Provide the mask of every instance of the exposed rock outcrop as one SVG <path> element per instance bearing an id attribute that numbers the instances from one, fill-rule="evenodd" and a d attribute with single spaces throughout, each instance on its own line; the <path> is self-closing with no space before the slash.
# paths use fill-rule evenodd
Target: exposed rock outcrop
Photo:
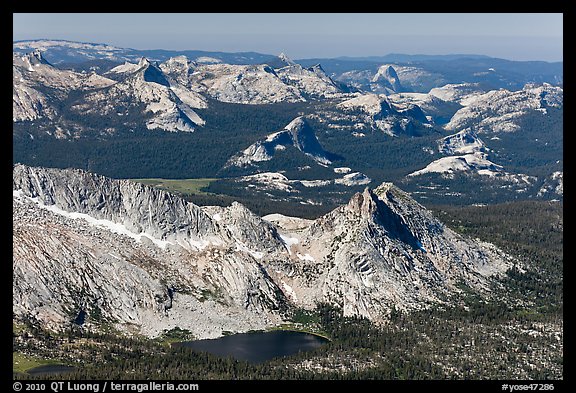
<path id="1" fill-rule="evenodd" d="M 225 167 L 237 166 L 241 167 L 245 166 L 254 165 L 259 162 L 271 160 L 277 150 L 282 150 L 289 146 L 293 146 L 301 152 L 310 157 L 320 164 L 326 165 L 331 164 L 330 153 L 326 152 L 319 142 L 313 130 L 304 117 L 300 116 L 292 120 L 283 130 L 268 135 L 266 139 L 258 141 L 228 160 Z"/>
<path id="2" fill-rule="evenodd" d="M 392 308 L 413 310 L 446 300 L 446 296 L 457 290 L 456 284 L 462 282 L 481 292 L 489 291 L 490 282 L 510 266 L 510 259 L 492 245 L 464 238 L 447 228 L 407 194 L 389 183 L 355 194 L 348 203 L 315 220 L 282 219 L 265 221 L 238 203 L 225 207 L 199 207 L 167 192 L 126 180 L 115 180 L 79 170 L 38 168 L 15 164 L 13 172 L 13 270 L 14 274 L 13 307 L 14 318 L 32 320 L 54 329 L 65 327 L 83 312 L 89 325 L 107 321 L 124 331 L 137 331 L 153 337 L 172 327 L 190 329 L 196 337 L 217 337 L 225 330 L 242 331 L 274 325 L 281 321 L 284 309 L 294 306 L 310 308 L 320 301 L 340 305 L 347 315 L 363 315 L 375 321 L 385 321 Z"/>

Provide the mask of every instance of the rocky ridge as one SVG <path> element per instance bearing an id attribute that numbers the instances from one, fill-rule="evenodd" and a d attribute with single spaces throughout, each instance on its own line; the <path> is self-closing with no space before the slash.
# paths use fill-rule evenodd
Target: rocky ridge
<path id="1" fill-rule="evenodd" d="M 13 53 L 13 122 L 30 121 L 42 118 L 54 119 L 58 115 L 58 111 L 54 101 L 65 98 L 70 91 L 74 90 L 87 91 L 112 85 L 114 81 L 94 73 L 88 74 L 83 74 L 70 71 L 57 69 L 44 59 L 41 52 L 37 50 L 24 55 Z"/>
<path id="2" fill-rule="evenodd" d="M 509 258 L 491 245 L 464 238 L 444 226 L 429 212 L 390 183 L 356 194 L 349 203 L 314 221 L 291 219 L 263 220 L 236 202 L 228 207 L 199 207 L 169 193 L 126 180 L 114 180 L 78 170 L 62 170 L 15 165 L 13 176 L 13 270 L 14 274 L 13 309 L 15 319 L 30 319 L 54 329 L 62 328 L 81 316 L 88 324 L 111 323 L 120 330 L 156 336 L 173 327 L 188 328 L 197 338 L 217 337 L 225 330 L 241 331 L 275 325 L 281 321 L 284 310 L 294 306 L 309 308 L 322 301 L 340 305 L 347 315 L 363 315 L 375 321 L 385 321 L 392 307 L 409 310 L 444 301 L 449 294 L 457 291 L 456 283 L 464 283 L 481 292 L 489 291 L 490 283 L 511 265 Z"/>
<path id="3" fill-rule="evenodd" d="M 147 129 L 159 129 L 174 132 L 178 131 L 187 132 L 192 132 L 197 125 L 204 125 L 204 120 L 193 110 L 206 107 L 206 100 L 198 94 L 192 91 L 187 91 L 177 84 L 169 82 L 159 67 L 146 59 L 142 58 L 136 67 L 125 67 L 119 71 L 112 72 L 108 74 L 124 74 L 120 80 L 108 89 L 96 91 L 85 96 L 84 102 L 74 105 L 73 109 L 81 113 L 95 113 L 107 115 L 122 115 L 130 109 L 136 103 L 144 105 L 145 111 L 152 114 L 146 122 Z"/>
<path id="4" fill-rule="evenodd" d="M 353 130 L 360 128 L 367 128 L 380 131 L 391 136 L 396 136 L 400 134 L 410 134 L 415 122 L 421 122 L 425 128 L 432 128 L 431 121 L 433 117 L 427 117 L 419 105 L 404 99 L 399 99 L 400 95 L 395 95 L 394 100 L 383 94 L 364 93 L 366 94 L 355 93 L 355 97 L 347 99 L 337 104 L 336 107 L 341 113 L 325 113 L 324 115 L 328 120 L 337 122 L 344 120 L 348 123 L 352 123 L 353 127 L 347 126 Z M 333 128 L 341 128 L 337 124 Z"/>
<path id="5" fill-rule="evenodd" d="M 563 106 L 563 88 L 546 84 L 539 85 L 527 84 L 522 90 L 512 91 L 504 89 L 494 90 L 481 94 L 468 96 L 465 102 L 465 106 L 454 114 L 449 123 L 444 126 L 448 130 L 459 131 L 469 127 L 479 134 L 490 134 L 504 132 L 514 132 L 520 130 L 516 120 L 530 111 L 534 111 L 546 114 L 547 108 L 558 108 Z"/>

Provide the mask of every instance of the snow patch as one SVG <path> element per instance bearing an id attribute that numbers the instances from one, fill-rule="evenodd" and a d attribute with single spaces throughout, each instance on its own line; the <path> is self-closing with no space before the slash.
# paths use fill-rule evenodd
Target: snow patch
<path id="1" fill-rule="evenodd" d="M 346 174 L 350 172 L 351 172 L 351 168 L 347 167 L 338 167 L 333 169 L 335 173 L 342 174 Z"/>
<path id="2" fill-rule="evenodd" d="M 297 297 L 291 286 L 290 286 L 287 284 L 282 280 L 281 279 L 281 284 L 284 291 L 286 295 L 294 301 L 298 301 Z"/>
<path id="3" fill-rule="evenodd" d="M 292 254 L 291 251 L 291 246 L 299 243 L 299 239 L 294 237 L 290 237 L 280 234 L 279 235 L 287 250 L 290 255 Z"/>
<path id="4" fill-rule="evenodd" d="M 264 254 L 265 253 L 251 250 L 242 243 L 238 241 L 236 243 L 236 251 L 240 251 L 248 253 L 254 257 L 254 258 L 259 259 L 263 258 Z"/>
<path id="5" fill-rule="evenodd" d="M 188 242 L 193 247 L 199 251 L 201 251 L 210 245 L 210 242 L 206 240 L 201 240 L 189 239 Z"/>
<path id="6" fill-rule="evenodd" d="M 332 181 L 330 180 L 299 180 L 299 181 L 303 186 L 308 188 L 313 187 L 320 187 L 325 186 L 332 183 Z"/>
<path id="7" fill-rule="evenodd" d="M 25 196 L 24 197 L 36 203 L 39 207 L 59 215 L 76 220 L 77 219 L 81 219 L 87 222 L 89 225 L 106 229 L 114 233 L 129 237 L 141 243 L 143 237 L 147 238 L 160 248 L 165 249 L 169 245 L 174 245 L 174 243 L 156 238 L 146 233 L 142 232 L 138 234 L 131 231 L 124 225 L 104 219 L 98 219 L 84 213 L 70 212 L 64 210 L 55 205 L 46 205 L 40 201 L 39 197 L 33 198 Z M 23 195 L 20 190 L 13 191 L 13 196 L 21 199 Z"/>
<path id="8" fill-rule="evenodd" d="M 311 255 L 307 253 L 308 254 L 303 255 L 297 252 L 296 255 L 300 260 L 305 260 L 313 262 L 315 262 L 315 258 L 311 256 Z"/>

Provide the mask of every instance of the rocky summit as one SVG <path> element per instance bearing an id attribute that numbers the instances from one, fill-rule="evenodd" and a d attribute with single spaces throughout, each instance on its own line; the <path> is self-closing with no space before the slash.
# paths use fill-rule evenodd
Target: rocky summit
<path id="1" fill-rule="evenodd" d="M 265 220 L 236 202 L 227 207 L 198 206 L 170 193 L 127 180 L 116 180 L 76 169 L 53 169 L 16 164 L 13 169 L 13 311 L 15 320 L 29 319 L 57 331 L 74 322 L 97 326 L 105 322 L 125 332 L 137 332 L 152 337 L 174 327 L 190 330 L 197 338 L 218 337 L 225 331 L 244 331 L 278 325 L 291 307 L 313 308 L 319 301 L 341 306 L 346 315 L 361 315 L 377 322 L 386 322 L 392 309 L 413 310 L 444 302 L 462 283 L 479 292 L 488 292 L 493 282 L 511 266 L 511 258 L 492 245 L 463 237 L 448 228 L 406 193 L 389 183 L 355 194 L 348 203 L 315 220 L 306 220 L 276 215 Z"/>
<path id="2" fill-rule="evenodd" d="M 332 163 L 329 158 L 330 153 L 326 152 L 319 142 L 313 130 L 303 116 L 299 116 L 290 122 L 283 130 L 270 134 L 264 139 L 258 141 L 228 160 L 226 167 L 235 166 L 241 166 L 257 165 L 257 162 L 268 161 L 273 158 L 276 151 L 285 149 L 292 146 L 321 165 L 327 165 Z"/>

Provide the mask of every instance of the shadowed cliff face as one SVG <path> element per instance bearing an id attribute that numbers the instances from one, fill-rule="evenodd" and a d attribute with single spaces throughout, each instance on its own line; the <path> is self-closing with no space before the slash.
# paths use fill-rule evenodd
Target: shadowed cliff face
<path id="1" fill-rule="evenodd" d="M 148 63 L 143 75 L 144 81 L 157 83 L 167 87 L 171 87 L 168 81 L 160 69 L 152 64 Z"/>
<path id="2" fill-rule="evenodd" d="M 409 245 L 414 248 L 421 248 L 420 242 L 411 231 L 402 217 L 396 212 L 390 208 L 388 204 L 377 197 L 372 190 L 366 188 L 364 192 L 355 194 L 352 198 L 348 205 L 349 209 L 359 214 L 364 218 L 373 220 L 375 224 L 380 225 L 391 239 L 396 239 Z"/>
<path id="3" fill-rule="evenodd" d="M 289 124 L 285 129 L 289 130 L 292 137 L 292 142 L 299 150 L 312 155 L 324 155 L 325 153 L 318 140 L 314 132 L 303 117 L 298 117 Z"/>

